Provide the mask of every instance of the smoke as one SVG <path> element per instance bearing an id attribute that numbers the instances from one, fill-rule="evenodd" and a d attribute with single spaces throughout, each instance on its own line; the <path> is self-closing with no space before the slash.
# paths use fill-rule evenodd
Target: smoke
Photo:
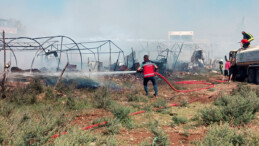
<path id="1" fill-rule="evenodd" d="M 78 41 L 99 40 L 109 39 L 114 41 L 125 50 L 125 54 L 129 53 L 131 46 L 136 50 L 143 50 L 143 45 L 139 45 L 139 40 L 143 40 L 144 44 L 151 40 L 167 40 L 167 31 L 183 31 L 187 30 L 194 31 L 194 37 L 195 41 L 205 41 L 210 43 L 209 47 L 203 49 L 210 53 L 210 57 L 222 57 L 231 50 L 238 49 L 241 45 L 237 43 L 242 39 L 241 31 L 245 28 L 245 30 L 253 35 L 255 39 L 251 45 L 259 45 L 259 34 L 257 14 L 259 2 L 255 0 L 244 1 L 240 0 L 231 0 L 227 1 L 223 0 L 212 1 L 204 0 L 165 0 L 161 1 L 155 0 L 75 0 L 39 0 L 35 1 L 31 0 L 2 0 L 0 7 L 0 18 L 20 20 L 26 28 L 26 36 L 32 37 L 37 36 L 66 35 Z M 124 43 L 131 39 L 130 43 Z"/>

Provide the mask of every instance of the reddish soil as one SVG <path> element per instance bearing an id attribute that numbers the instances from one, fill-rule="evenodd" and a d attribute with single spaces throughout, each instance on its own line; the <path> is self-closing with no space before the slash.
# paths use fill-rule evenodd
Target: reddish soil
<path id="1" fill-rule="evenodd" d="M 205 137 L 206 131 L 205 129 L 199 128 L 192 129 L 186 130 L 185 131 L 174 128 L 168 127 L 163 127 L 164 131 L 169 135 L 170 145 L 174 146 L 175 145 L 189 145 L 190 142 L 197 140 L 199 141 Z"/>
<path id="2" fill-rule="evenodd" d="M 146 139 L 148 139 L 152 137 L 154 137 L 156 136 L 147 129 L 141 128 L 137 128 L 139 129 L 126 130 L 128 129 L 122 129 L 120 132 L 120 134 L 118 134 L 117 139 L 124 140 L 122 141 L 127 141 L 129 145 L 130 144 L 135 144 L 139 145 L 140 144 Z"/>
<path id="3" fill-rule="evenodd" d="M 91 123 L 95 120 L 105 117 L 113 117 L 112 113 L 105 111 L 107 110 L 101 109 L 93 109 L 95 110 L 90 110 L 87 114 L 83 115 L 81 115 L 75 118 L 71 123 L 71 125 L 78 125 L 82 127 L 82 128 L 93 124 Z"/>

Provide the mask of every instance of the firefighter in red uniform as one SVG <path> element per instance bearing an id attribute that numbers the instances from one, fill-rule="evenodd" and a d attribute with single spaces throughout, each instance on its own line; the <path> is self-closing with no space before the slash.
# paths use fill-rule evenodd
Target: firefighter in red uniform
<path id="1" fill-rule="evenodd" d="M 157 99 L 158 95 L 158 92 L 156 82 L 155 76 L 155 72 L 158 68 L 155 64 L 150 61 L 148 55 L 144 55 L 144 61 L 141 66 L 137 69 L 137 72 L 139 72 L 143 71 L 144 78 L 144 82 L 143 83 L 146 94 L 147 95 L 149 95 L 149 93 L 147 85 L 147 84 L 150 79 L 153 84 L 154 89 L 155 93 L 154 95 Z"/>

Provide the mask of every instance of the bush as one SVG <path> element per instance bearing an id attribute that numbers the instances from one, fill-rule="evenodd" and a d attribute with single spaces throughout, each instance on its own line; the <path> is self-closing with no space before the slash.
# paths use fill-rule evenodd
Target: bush
<path id="1" fill-rule="evenodd" d="M 45 90 L 45 98 L 49 100 L 57 100 L 57 95 L 54 93 L 52 88 L 47 87 Z"/>
<path id="2" fill-rule="evenodd" d="M 179 125 L 180 124 L 184 124 L 188 122 L 188 119 L 186 117 L 180 116 L 174 116 L 172 119 L 175 124 Z"/>
<path id="3" fill-rule="evenodd" d="M 206 145 L 210 146 L 213 145 L 230 146 L 240 145 L 244 145 L 247 143 L 246 140 L 245 135 L 237 130 L 230 127 L 229 126 L 228 124 L 225 124 L 221 126 L 215 125 L 211 126 L 204 140 L 198 143 L 197 145 Z"/>
<path id="4" fill-rule="evenodd" d="M 66 105 L 69 109 L 76 109 L 75 98 L 76 97 L 71 97 L 71 96 L 70 94 L 67 98 Z"/>
<path id="5" fill-rule="evenodd" d="M 241 83 L 240 85 L 239 83 L 237 89 L 233 89 L 232 91 L 232 95 L 240 95 L 244 97 L 250 94 L 252 93 L 250 92 L 255 92 L 255 93 L 258 97 L 259 93 L 259 89 L 258 88 L 254 89 L 253 89 L 249 86 L 246 85 L 246 83 Z"/>
<path id="6" fill-rule="evenodd" d="M 98 89 L 94 95 L 93 102 L 94 106 L 98 108 L 101 108 L 108 109 L 108 108 L 111 104 L 112 103 L 111 98 L 111 96 L 108 89 L 104 87 L 103 87 L 99 89 Z"/>
<path id="7" fill-rule="evenodd" d="M 119 120 L 122 124 L 124 126 L 128 128 L 133 128 L 132 121 L 132 120 L 129 114 L 130 114 L 131 110 L 130 112 L 130 108 L 126 107 L 127 106 L 120 105 L 116 103 L 113 103 L 111 107 L 111 112 L 114 114 L 115 118 Z"/>
<path id="8" fill-rule="evenodd" d="M 163 130 L 157 127 L 152 127 L 151 129 L 152 133 L 156 136 L 153 140 L 153 144 L 151 145 L 160 146 L 168 146 L 169 144 L 168 140 L 168 136 L 163 132 Z"/>
<path id="9" fill-rule="evenodd" d="M 117 119 L 113 119 L 115 120 L 109 120 L 107 124 L 106 123 L 106 127 L 105 131 L 102 132 L 107 135 L 111 135 L 118 134 L 119 133 L 122 126 L 119 120 Z"/>
<path id="10" fill-rule="evenodd" d="M 108 123 L 104 125 L 100 125 L 99 127 L 101 127 L 105 126 L 106 128 L 103 132 L 103 134 L 107 135 L 111 135 L 118 134 L 120 131 L 121 126 L 122 126 L 120 122 L 121 121 L 117 119 L 113 119 L 109 117 L 104 117 L 93 121 L 92 125 L 93 124 L 101 123 L 105 121 Z"/>
<path id="11" fill-rule="evenodd" d="M 256 133 L 251 132 L 247 131 L 243 134 L 246 135 L 246 141 L 247 145 L 256 146 L 258 146 L 259 144 L 259 133 L 258 132 Z"/>
<path id="12" fill-rule="evenodd" d="M 156 111 L 160 112 L 164 109 L 168 107 L 166 107 L 167 101 L 167 100 L 159 98 L 160 99 L 158 99 L 154 102 L 152 103 L 153 107 L 158 108 L 160 109 L 156 110 Z"/>
<path id="13" fill-rule="evenodd" d="M 214 104 L 216 107 L 212 106 L 207 108 L 207 107 L 199 111 L 199 117 L 202 123 L 208 125 L 215 122 L 225 121 L 233 123 L 235 125 L 246 123 L 247 123 L 254 119 L 255 115 L 259 110 L 259 99 L 256 94 L 255 91 L 250 89 L 251 88 L 244 88 L 240 89 L 238 93 L 237 91 L 234 96 L 223 96 L 215 101 Z"/>
<path id="14" fill-rule="evenodd" d="M 17 88 L 11 91 L 6 92 L 5 95 L 7 97 L 8 101 L 17 103 L 18 104 L 35 104 L 37 101 L 37 95 L 38 95 L 44 91 L 43 87 L 40 81 L 41 80 L 35 79 L 26 87 L 21 88 Z"/>
<path id="15" fill-rule="evenodd" d="M 14 105 L 10 104 L 8 104 L 2 101 L 1 103 L 0 101 L 0 115 L 4 117 L 7 117 L 8 118 L 13 111 L 14 109 Z"/>
<path id="16" fill-rule="evenodd" d="M 7 96 L 8 101 L 13 102 L 14 102 L 21 105 L 22 104 L 33 104 L 37 102 L 37 96 L 36 92 L 31 91 L 26 88 L 18 88 L 20 89 L 16 89 L 11 92 L 8 93 Z"/>
<path id="17" fill-rule="evenodd" d="M 68 96 L 66 99 L 65 106 L 70 110 L 78 110 L 88 108 L 89 104 L 89 102 L 87 98 L 73 97 L 75 96 L 69 95 Z"/>
<path id="18" fill-rule="evenodd" d="M 202 124 L 209 125 L 216 122 L 217 123 L 221 121 L 222 119 L 223 121 L 223 117 L 222 113 L 221 108 L 216 107 L 212 106 L 210 107 L 206 107 L 203 109 L 199 111 L 198 119 Z"/>

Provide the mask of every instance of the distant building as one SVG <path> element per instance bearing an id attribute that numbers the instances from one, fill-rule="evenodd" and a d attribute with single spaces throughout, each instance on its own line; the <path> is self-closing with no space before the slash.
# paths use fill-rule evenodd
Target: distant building
<path id="1" fill-rule="evenodd" d="M 168 34 L 168 40 L 170 41 L 174 41 L 189 42 L 193 42 L 193 36 L 194 32 L 192 31 L 169 31 Z"/>
<path id="2" fill-rule="evenodd" d="M 0 32 L 6 31 L 5 32 L 5 33 L 10 34 L 17 34 L 22 31 L 22 23 L 21 25 L 20 21 L 14 20 L 0 19 Z"/>

